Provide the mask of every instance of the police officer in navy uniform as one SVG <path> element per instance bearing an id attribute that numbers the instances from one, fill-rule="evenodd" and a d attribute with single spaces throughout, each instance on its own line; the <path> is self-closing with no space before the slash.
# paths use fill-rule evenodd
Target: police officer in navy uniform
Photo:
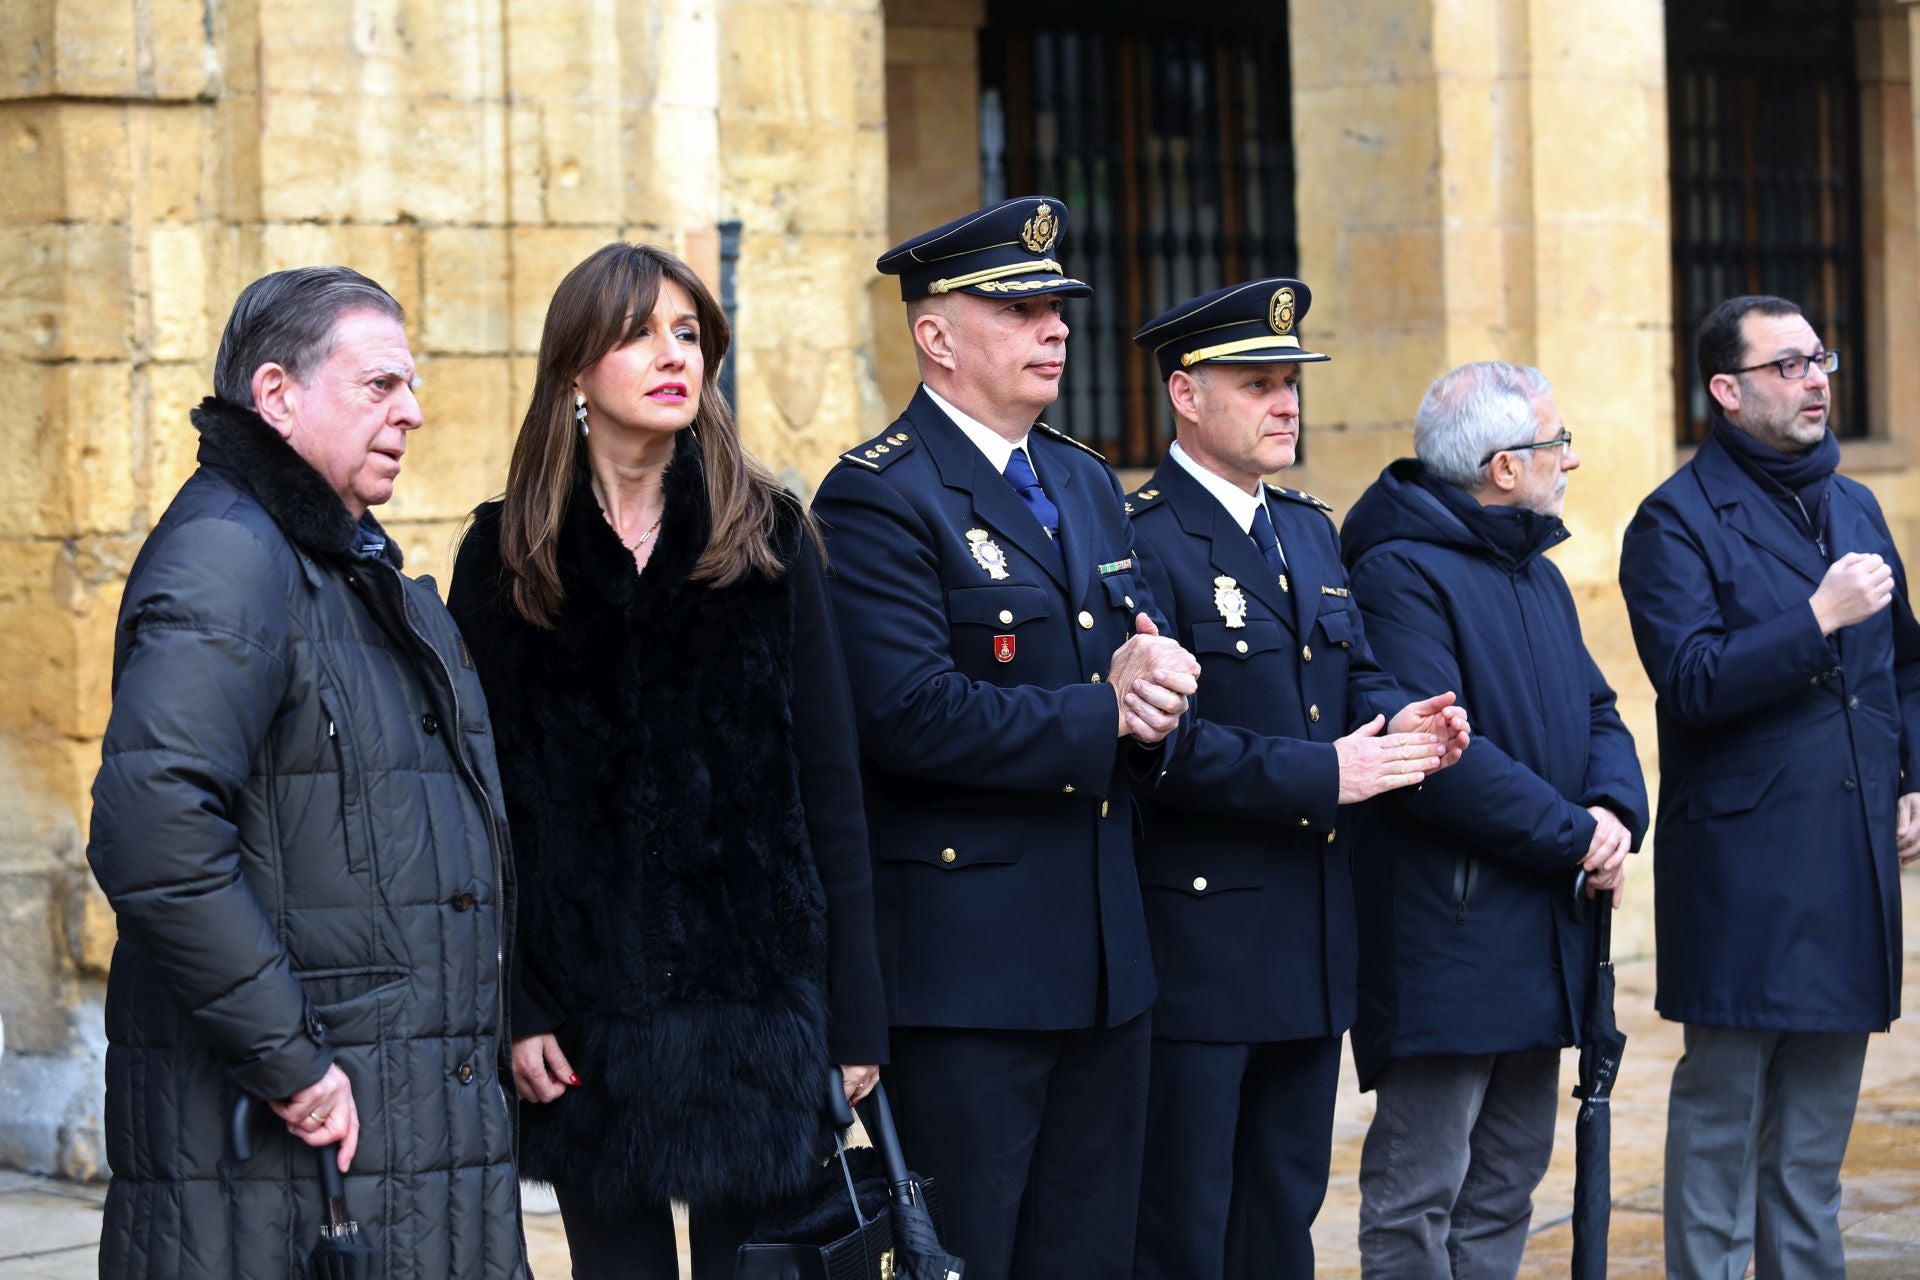
<path id="1" fill-rule="evenodd" d="M 1296 330 L 1312 298 L 1300 280 L 1270 277 L 1226 287 L 1178 306 L 1144 325 L 1134 341 L 1155 354 L 1175 416 L 1177 438 L 1148 486 L 1131 495 L 1138 566 L 1170 624 L 1168 632 L 1197 656 L 1202 672 L 1190 720 L 1141 799 L 1147 835 L 1138 856 L 1160 993 L 1154 1016 L 1148 1135 L 1134 1275 L 1177 1280 L 1310 1278 L 1314 1270 L 1310 1226 L 1326 1194 L 1341 1036 L 1355 1019 L 1356 915 L 1338 808 L 1421 780 L 1458 759 L 1467 742 L 1466 718 L 1449 691 L 1412 703 L 1371 657 L 1324 502 L 1261 479 L 1294 463 L 1298 444 L 1301 365 L 1329 358 L 1301 347 Z"/>
<path id="2" fill-rule="evenodd" d="M 1145 1117 L 1153 975 L 1133 851 L 1133 786 L 1157 772 L 1195 686 L 1198 663 L 1159 630 L 1149 595 L 1135 570 L 1122 486 L 1096 452 L 1035 420 L 1057 394 L 1068 338 L 1061 299 L 1092 292 L 1057 261 L 1068 209 L 1052 197 L 1018 197 L 908 240 L 879 259 L 878 270 L 899 277 L 924 385 L 886 432 L 846 452 L 820 486 L 813 506 L 827 539 L 835 605 L 854 691 L 892 1037 L 889 1084 L 904 1144 L 916 1168 L 937 1178 L 950 1249 L 967 1260 L 969 1280 L 1020 1274 L 1119 1277 L 1129 1273 Z"/>

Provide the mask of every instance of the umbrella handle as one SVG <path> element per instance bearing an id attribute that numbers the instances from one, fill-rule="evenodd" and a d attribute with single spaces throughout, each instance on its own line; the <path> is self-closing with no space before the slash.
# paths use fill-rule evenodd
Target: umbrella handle
<path id="1" fill-rule="evenodd" d="M 861 1102 L 859 1109 L 869 1137 L 885 1163 L 889 1180 L 896 1189 L 904 1187 L 912 1180 L 883 1085 L 877 1082 L 870 1094 Z"/>
<path id="2" fill-rule="evenodd" d="M 250 1160 L 255 1152 L 250 1130 L 255 1101 L 251 1095 L 242 1092 L 236 1099 L 228 1117 L 229 1143 L 235 1161 L 242 1162 Z"/>

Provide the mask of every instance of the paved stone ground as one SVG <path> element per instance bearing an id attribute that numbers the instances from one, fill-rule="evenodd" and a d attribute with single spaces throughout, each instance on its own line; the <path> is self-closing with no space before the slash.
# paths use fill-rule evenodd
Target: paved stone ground
<path id="1" fill-rule="evenodd" d="M 1899 1280 L 1920 1275 L 1920 1003 L 1920 874 L 1905 877 L 1906 988 L 1911 1016 L 1871 1042 L 1862 1094 L 1845 1168 L 1842 1216 L 1851 1280 Z M 1662 1274 L 1660 1201 L 1666 1090 L 1681 1044 L 1679 1029 L 1653 1015 L 1653 965 L 1642 960 L 1619 966 L 1619 1013 L 1630 1039 L 1615 1097 L 1613 1164 L 1615 1203 L 1610 1243 L 1612 1280 L 1655 1280 Z M 103 1189 L 0 1171 L 0 1278 L 7 1280 L 94 1280 Z M 1359 1199 L 1356 1178 L 1362 1138 L 1373 1110 L 1372 1097 L 1358 1092 L 1349 1060 L 1337 1113 L 1333 1170 L 1328 1201 L 1315 1230 L 1322 1280 L 1348 1280 L 1359 1275 L 1355 1235 Z M 1521 1275 L 1528 1280 L 1568 1275 L 1575 1105 L 1568 1096 L 1562 1106 L 1554 1163 L 1537 1197 L 1533 1235 Z M 527 1236 L 534 1269 L 541 1280 L 561 1280 L 569 1274 L 564 1234 L 550 1199 L 534 1190 L 527 1196 Z M 1569 1052 L 1562 1065 L 1566 1094 L 1573 1084 L 1576 1057 Z M 1644 875 L 1633 888 L 1651 891 Z"/>

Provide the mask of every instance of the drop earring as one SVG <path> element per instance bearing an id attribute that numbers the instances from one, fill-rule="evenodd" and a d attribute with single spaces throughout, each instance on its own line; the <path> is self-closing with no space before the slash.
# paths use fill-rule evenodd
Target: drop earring
<path id="1" fill-rule="evenodd" d="M 576 391 L 574 416 L 578 424 L 581 436 L 585 438 L 590 435 L 585 395 Z"/>

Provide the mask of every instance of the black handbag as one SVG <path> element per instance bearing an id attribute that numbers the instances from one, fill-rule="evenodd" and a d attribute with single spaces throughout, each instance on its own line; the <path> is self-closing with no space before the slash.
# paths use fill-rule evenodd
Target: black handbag
<path id="1" fill-rule="evenodd" d="M 854 1119 L 842 1089 L 840 1072 L 830 1071 L 830 1102 L 836 1133 L 836 1154 L 823 1167 L 814 1188 L 769 1210 L 737 1252 L 736 1280 L 912 1280 L 909 1267 L 898 1265 L 889 1176 L 881 1154 L 869 1148 L 848 1149 L 843 1135 Z M 938 1200 L 930 1179 L 917 1182 L 926 1211 L 937 1225 L 940 1219 Z M 891 1116 L 883 1126 L 891 1136 Z"/>

